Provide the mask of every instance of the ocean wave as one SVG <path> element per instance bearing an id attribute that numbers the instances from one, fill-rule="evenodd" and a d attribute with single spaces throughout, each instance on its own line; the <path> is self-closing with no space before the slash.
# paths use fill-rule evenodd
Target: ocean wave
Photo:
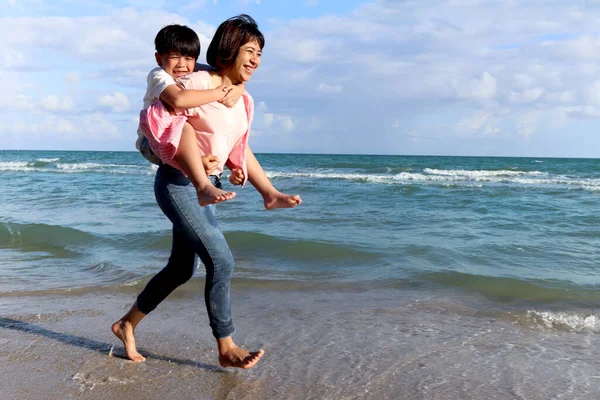
<path id="1" fill-rule="evenodd" d="M 330 180 L 340 180 L 378 184 L 399 185 L 413 185 L 417 183 L 425 184 L 481 186 L 485 184 L 494 184 L 542 187 L 561 187 L 569 189 L 578 189 L 600 191 L 600 179 L 594 178 L 573 177 L 564 175 L 553 175 L 545 172 L 537 171 L 495 170 L 445 170 L 429 168 L 425 168 L 420 172 L 408 172 L 376 174 L 354 172 L 354 173 L 312 171 L 298 172 L 290 172 L 268 171 L 267 176 L 271 179 L 296 179 L 300 178 Z"/>
<path id="2" fill-rule="evenodd" d="M 600 331 L 600 318 L 594 314 L 573 312 L 560 312 L 544 311 L 528 310 L 527 313 L 527 321 L 541 327 L 559 329 L 564 329 L 578 331 Z"/>
<path id="3" fill-rule="evenodd" d="M 22 251 L 32 252 L 47 252 L 56 256 L 67 256 L 73 254 L 73 246 L 81 246 L 85 247 L 99 239 L 93 235 L 73 228 L 42 224 L 29 224 L 7 223 L 0 223 L 0 247 L 18 249 Z"/>
<path id="4" fill-rule="evenodd" d="M 255 254 L 261 258 L 266 257 L 278 260 L 286 260 L 286 264 L 308 263 L 320 269 L 325 264 L 329 266 L 352 265 L 367 265 L 374 262 L 380 258 L 380 254 L 359 249 L 353 246 L 347 246 L 342 244 L 293 239 L 286 239 L 255 232 L 235 231 L 224 234 L 233 251 L 242 255 Z"/>
<path id="5" fill-rule="evenodd" d="M 22 172 L 34 171 L 37 169 L 33 167 L 33 163 L 26 162 L 20 161 L 9 161 L 7 162 L 0 162 L 0 171 L 24 171 Z"/>
<path id="6" fill-rule="evenodd" d="M 136 278 L 139 278 L 132 272 L 124 269 L 110 262 L 102 262 L 93 264 L 83 268 L 82 271 L 89 273 L 95 277 L 95 279 L 101 279 L 106 284 L 123 284 L 131 286 L 130 282 L 137 282 Z"/>
<path id="7" fill-rule="evenodd" d="M 430 175 L 435 175 L 470 178 L 471 179 L 476 179 L 488 177 L 495 177 L 499 176 L 502 177 L 525 176 L 544 176 L 549 174 L 543 172 L 537 171 L 500 170 L 459 170 L 455 169 L 449 170 L 445 170 L 426 168 L 422 171 Z"/>
<path id="8" fill-rule="evenodd" d="M 239 289 L 247 289 L 283 291 L 299 291 L 304 292 L 318 290 L 328 291 L 335 290 L 347 291 L 351 290 L 364 291 L 374 287 L 368 283 L 360 282 L 337 282 L 325 280 L 298 280 L 291 277 L 283 279 L 268 278 L 238 274 L 236 269 L 236 275 L 232 279 L 232 285 Z M 126 294 L 138 294 L 155 274 L 150 274 L 119 282 L 111 282 L 99 284 L 95 282 L 86 284 L 79 282 L 68 287 L 58 287 L 43 289 L 30 285 L 24 288 L 5 290 L 0 290 L 0 297 L 51 296 L 85 295 L 97 292 L 106 293 L 107 289 Z M 197 273 L 186 284 L 178 288 L 177 293 L 188 292 L 201 293 L 205 285 L 205 279 L 203 274 Z"/>
<path id="9" fill-rule="evenodd" d="M 154 174 L 158 167 L 153 164 L 144 165 L 128 164 L 92 163 L 59 163 L 60 158 L 39 158 L 35 161 L 8 161 L 0 162 L 0 172 L 27 172 L 50 173 L 100 173 L 123 174 Z"/>
<path id="10" fill-rule="evenodd" d="M 594 307 L 600 304 L 600 289 L 594 286 L 587 286 L 568 281 L 524 279 L 513 277 L 503 277 L 478 275 L 454 271 L 436 271 L 438 272 L 420 273 L 415 276 L 417 280 L 459 289 L 469 292 L 480 294 L 490 298 L 523 301 L 531 301 L 541 303 L 566 303 L 589 307 Z"/>
<path id="11" fill-rule="evenodd" d="M 56 166 L 57 170 L 68 173 L 89 172 L 95 172 L 119 174 L 137 174 L 142 170 L 147 171 L 149 167 L 141 167 L 137 165 L 119 164 L 90 163 L 89 163 L 58 163 Z"/>

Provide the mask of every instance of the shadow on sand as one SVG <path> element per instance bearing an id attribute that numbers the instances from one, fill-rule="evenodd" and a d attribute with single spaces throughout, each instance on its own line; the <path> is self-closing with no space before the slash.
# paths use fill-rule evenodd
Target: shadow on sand
<path id="1" fill-rule="evenodd" d="M 41 336 L 61 342 L 65 344 L 95 351 L 106 356 L 110 353 L 114 346 L 107 343 L 63 333 L 55 332 L 39 326 L 30 323 L 8 318 L 0 317 L 0 328 L 9 329 L 35 335 Z M 165 361 L 181 365 L 187 365 L 203 369 L 207 371 L 221 373 L 227 373 L 218 366 L 205 364 L 190 360 L 183 360 L 159 355 L 143 351 L 142 353 L 147 357 L 158 360 Z M 124 359 L 123 355 L 112 354 L 116 357 Z"/>

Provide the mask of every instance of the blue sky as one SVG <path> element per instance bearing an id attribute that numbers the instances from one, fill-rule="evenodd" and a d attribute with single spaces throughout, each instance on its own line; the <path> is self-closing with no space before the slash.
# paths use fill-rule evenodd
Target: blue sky
<path id="1" fill-rule="evenodd" d="M 186 24 L 198 32 L 204 52 L 219 22 L 237 14 L 248 13 L 256 19 L 266 38 L 262 64 L 247 86 L 257 106 L 250 144 L 256 152 L 281 152 L 582 157 L 598 157 L 600 108 L 600 3 L 547 0 L 367 0 L 119 0 L 0 0 L 0 89 L 0 149 L 133 150 L 147 72 L 154 67 L 153 37 L 162 26 L 172 23 Z"/>

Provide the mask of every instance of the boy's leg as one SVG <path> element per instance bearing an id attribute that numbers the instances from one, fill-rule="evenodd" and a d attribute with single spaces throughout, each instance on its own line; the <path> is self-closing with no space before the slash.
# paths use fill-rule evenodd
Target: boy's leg
<path id="1" fill-rule="evenodd" d="M 196 189 L 198 200 L 201 206 L 204 206 L 229 200 L 235 197 L 235 192 L 227 192 L 217 188 L 212 185 L 208 178 L 201 159 L 202 155 L 198 146 L 196 139 L 196 134 L 192 126 L 186 122 L 183 129 L 182 134 L 177 151 L 173 159 L 179 164 L 183 171 L 188 177 Z"/>

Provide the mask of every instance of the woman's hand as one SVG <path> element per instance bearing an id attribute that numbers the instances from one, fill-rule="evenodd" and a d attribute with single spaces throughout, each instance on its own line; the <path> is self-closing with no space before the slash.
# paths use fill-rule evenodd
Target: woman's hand
<path id="1" fill-rule="evenodd" d="M 244 174 L 242 169 L 240 168 L 235 167 L 231 169 L 231 173 L 229 177 L 229 180 L 231 184 L 236 185 L 240 185 L 243 183 L 244 179 Z"/>
<path id="2" fill-rule="evenodd" d="M 243 83 L 235 85 L 224 85 L 227 89 L 226 94 L 219 102 L 229 108 L 232 108 L 237 103 L 239 99 L 243 94 L 245 90 L 245 85 Z"/>
<path id="3" fill-rule="evenodd" d="M 203 165 L 205 169 L 206 173 L 207 176 L 211 174 L 218 166 L 219 165 L 219 161 L 218 157 L 210 154 L 201 157 Z"/>

